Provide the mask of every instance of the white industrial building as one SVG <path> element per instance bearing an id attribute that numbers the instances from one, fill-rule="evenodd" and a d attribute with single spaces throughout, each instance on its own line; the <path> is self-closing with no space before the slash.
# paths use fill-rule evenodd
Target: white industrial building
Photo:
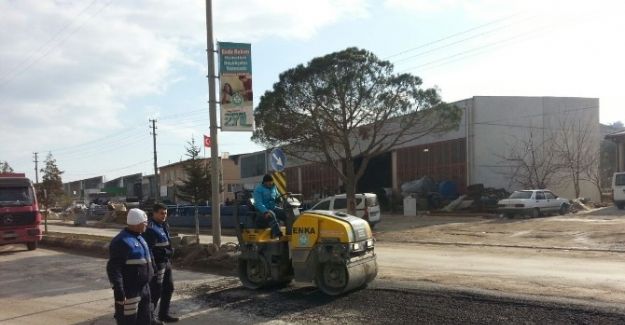
<path id="1" fill-rule="evenodd" d="M 442 134 L 430 135 L 412 141 L 372 159 L 364 176 L 358 184 L 358 191 L 375 191 L 381 188 L 390 188 L 399 193 L 401 184 L 428 175 L 437 181 L 450 180 L 456 182 L 462 192 L 470 184 L 483 184 L 487 187 L 502 188 L 509 190 L 520 189 L 511 180 L 509 175 L 516 163 L 509 152 L 531 137 L 535 143 L 544 143 L 561 136 L 562 126 L 574 124 L 590 134 L 583 150 L 590 154 L 599 152 L 599 98 L 477 96 L 453 103 L 463 110 L 462 119 L 457 129 Z M 341 182 L 337 174 L 329 167 L 319 164 L 298 164 L 288 163 L 286 171 L 289 191 L 303 193 L 305 198 L 312 199 L 341 192 Z M 268 150 L 237 156 L 241 172 L 241 182 L 253 186 L 268 169 Z M 573 184 L 562 174 L 555 178 L 562 181 L 550 188 L 559 195 L 568 198 L 574 198 Z M 581 184 L 581 195 L 595 200 L 600 197 L 595 185 L 584 180 Z"/>

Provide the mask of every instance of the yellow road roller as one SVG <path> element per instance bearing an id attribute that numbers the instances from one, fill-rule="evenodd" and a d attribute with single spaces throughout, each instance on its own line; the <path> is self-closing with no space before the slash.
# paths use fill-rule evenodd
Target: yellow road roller
<path id="1" fill-rule="evenodd" d="M 292 281 L 313 283 L 325 294 L 334 296 L 364 287 L 376 277 L 378 268 L 374 248 L 374 240 L 369 224 L 364 220 L 341 212 L 325 211 L 307 211 L 300 214 L 300 203 L 293 194 L 287 193 L 281 197 L 282 207 L 286 211 L 287 219 L 281 230 L 285 235 L 278 239 L 272 238 L 270 230 L 253 208 L 252 197 L 237 198 L 237 202 L 245 201 L 250 213 L 239 215 L 239 209 L 235 207 L 235 217 L 237 224 L 237 235 L 240 245 L 241 254 L 238 263 L 238 273 L 243 286 L 252 289 L 256 289 L 274 286 L 284 286 Z"/>

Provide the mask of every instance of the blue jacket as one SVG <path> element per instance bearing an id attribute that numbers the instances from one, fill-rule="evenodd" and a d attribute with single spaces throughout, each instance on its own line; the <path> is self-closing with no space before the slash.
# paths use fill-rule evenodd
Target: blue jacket
<path id="1" fill-rule="evenodd" d="M 253 194 L 254 202 L 254 206 L 258 212 L 262 214 L 270 210 L 275 209 L 276 205 L 279 194 L 275 185 L 268 189 L 263 183 L 259 183 L 256 187 Z"/>
<path id="2" fill-rule="evenodd" d="M 138 297 L 145 285 L 147 285 L 154 275 L 154 267 L 152 258 L 147 244 L 140 234 L 124 229 L 111 241 L 109 248 L 110 257 L 107 263 L 107 274 L 114 291 L 114 296 L 116 301 L 121 301 L 125 298 L 131 299 Z"/>
<path id="3" fill-rule="evenodd" d="M 173 254 L 173 249 L 171 245 L 168 224 L 165 222 L 161 224 L 152 219 L 150 219 L 145 233 L 142 235 L 145 239 L 155 261 L 155 263 L 160 264 L 168 262 Z"/>

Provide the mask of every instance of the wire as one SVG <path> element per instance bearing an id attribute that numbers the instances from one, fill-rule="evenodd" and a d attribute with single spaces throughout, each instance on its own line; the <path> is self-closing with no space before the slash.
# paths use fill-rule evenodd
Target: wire
<path id="1" fill-rule="evenodd" d="M 68 34 L 63 38 L 56 44 L 51 47 L 45 52 L 40 56 L 25 67 L 21 71 L 19 70 L 14 74 L 5 80 L 0 83 L 0 88 L 10 83 L 17 77 L 22 74 L 26 72 L 32 67 L 44 58 L 50 54 L 56 49 L 60 46 L 64 44 L 69 38 L 79 31 L 82 26 L 90 19 L 98 15 L 102 11 L 110 5 L 114 0 L 111 0 L 108 2 L 92 15 L 89 16 L 78 25 Z"/>
<path id="2" fill-rule="evenodd" d="M 485 24 L 479 25 L 463 31 L 449 35 L 445 37 L 426 43 L 420 45 L 412 48 L 407 49 L 391 55 L 384 58 L 386 60 L 416 50 L 450 39 L 470 32 L 476 30 L 504 21 L 511 19 L 513 17 L 520 15 L 520 12 L 515 14 L 511 15 L 489 22 Z"/>
<path id="3" fill-rule="evenodd" d="M 501 44 L 515 40 L 524 36 L 544 30 L 546 26 L 542 26 L 542 27 L 534 29 L 524 33 L 518 34 L 512 37 L 500 40 L 493 42 L 464 51 L 456 53 L 452 55 L 442 58 L 438 59 L 422 64 L 405 69 L 399 72 L 404 72 L 412 70 L 434 64 L 452 58 L 465 55 L 465 54 L 492 47 Z"/>
<path id="4" fill-rule="evenodd" d="M 175 114 L 160 116 L 159 119 L 160 120 L 176 119 L 182 116 L 191 115 L 195 115 L 201 113 L 209 113 L 208 109 L 204 108 L 204 109 L 193 110 L 179 113 Z"/>
<path id="5" fill-rule="evenodd" d="M 95 4 L 98 0 L 93 0 L 60 29 L 55 32 L 53 36 L 46 41 L 39 49 L 31 51 L 27 57 L 18 64 L 14 66 L 12 70 L 7 73 L 7 75 L 12 75 L 16 71 L 17 71 L 27 63 L 34 58 L 38 51 L 40 52 L 50 45 L 54 40 L 72 25 L 76 22 L 74 21 L 81 16 Z M 0 77 L 0 81 L 1 80 L 6 78 L 6 76 Z"/>
<path id="6" fill-rule="evenodd" d="M 392 63 L 396 64 L 402 62 L 421 56 L 425 54 L 431 53 L 441 49 L 447 48 L 470 40 L 502 30 L 513 26 L 523 21 L 531 20 L 537 18 L 534 16 L 520 21 L 518 22 L 493 29 L 465 38 L 460 40 L 431 49 L 424 51 L 418 53 L 395 61 Z"/>
<path id="7" fill-rule="evenodd" d="M 95 174 L 112 172 L 126 169 L 151 162 L 153 161 L 149 159 L 147 160 L 146 160 L 129 165 L 123 167 L 112 169 L 87 172 L 83 172 L 83 171 L 68 173 L 68 175 L 91 175 Z"/>
<path id="8" fill-rule="evenodd" d="M 78 148 L 90 145 L 96 143 L 100 143 L 112 141 L 117 141 L 121 139 L 115 139 L 118 137 L 132 131 L 137 131 L 130 128 L 123 130 L 119 131 L 114 134 L 105 136 L 77 144 L 59 148 L 55 148 L 47 151 L 59 152 L 70 151 L 74 151 Z"/>
<path id="9" fill-rule="evenodd" d="M 405 69 L 399 72 L 405 72 L 427 66 L 431 66 L 429 69 L 421 69 L 421 71 L 426 70 L 430 70 L 433 68 L 443 66 L 448 64 L 454 62 L 485 53 L 484 49 L 488 48 L 501 46 L 504 43 L 520 39 L 524 41 L 532 38 L 534 36 L 524 39 L 521 38 L 537 32 L 558 27 L 558 24 L 547 24 L 538 28 L 516 35 L 512 37 L 494 42 L 449 56 Z M 584 15 L 580 15 L 575 17 L 569 22 L 566 24 L 579 23 L 578 18 L 586 16 Z M 433 66 L 430 65 L 440 62 L 441 63 Z M 475 51 L 476 53 L 467 55 L 467 54 Z M 453 59 L 457 57 L 460 58 Z"/>

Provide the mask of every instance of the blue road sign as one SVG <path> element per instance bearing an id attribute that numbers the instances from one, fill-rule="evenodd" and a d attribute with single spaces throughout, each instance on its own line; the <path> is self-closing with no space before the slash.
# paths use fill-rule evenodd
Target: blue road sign
<path id="1" fill-rule="evenodd" d="M 270 156 L 271 154 L 270 161 L 270 165 L 273 171 L 281 172 L 285 169 L 286 163 L 286 157 L 283 151 L 280 148 L 276 148 L 271 151 Z"/>

